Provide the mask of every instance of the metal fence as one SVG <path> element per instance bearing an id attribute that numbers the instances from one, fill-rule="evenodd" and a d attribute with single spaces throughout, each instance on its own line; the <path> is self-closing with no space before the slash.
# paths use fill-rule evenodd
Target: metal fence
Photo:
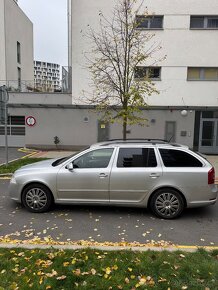
<path id="1" fill-rule="evenodd" d="M 71 93 L 71 87 L 67 81 L 66 83 L 66 79 L 64 80 L 59 82 L 59 85 L 54 84 L 49 82 L 49 81 L 36 82 L 32 81 L 24 81 L 12 80 L 6 81 L 0 80 L 0 87 L 5 85 L 7 88 L 9 93 L 10 92 L 20 92 L 49 93 L 56 93 L 60 92 L 65 93 Z"/>

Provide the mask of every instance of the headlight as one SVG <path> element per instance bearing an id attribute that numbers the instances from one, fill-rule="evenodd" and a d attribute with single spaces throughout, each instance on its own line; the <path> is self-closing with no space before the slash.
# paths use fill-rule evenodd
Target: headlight
<path id="1" fill-rule="evenodd" d="M 15 175 L 13 175 L 10 181 L 10 183 L 15 184 L 16 184 L 16 178 L 13 176 Z"/>

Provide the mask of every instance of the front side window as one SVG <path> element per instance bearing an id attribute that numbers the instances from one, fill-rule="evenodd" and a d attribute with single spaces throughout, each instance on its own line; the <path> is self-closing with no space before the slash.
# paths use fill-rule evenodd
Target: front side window
<path id="1" fill-rule="evenodd" d="M 201 162 L 193 156 L 186 152 L 180 150 L 166 149 L 159 149 L 161 156 L 162 159 L 165 167 L 201 167 L 203 166 Z"/>
<path id="2" fill-rule="evenodd" d="M 135 73 L 134 75 L 135 79 L 140 80 L 144 80 L 148 79 L 155 80 L 160 80 L 161 78 L 161 68 L 159 67 L 151 67 L 141 66 L 137 66 L 135 69 Z"/>
<path id="3" fill-rule="evenodd" d="M 129 167 L 156 167 L 157 163 L 155 154 L 154 149 L 150 148 L 120 148 L 117 162 L 117 166 L 118 168 Z"/>
<path id="4" fill-rule="evenodd" d="M 218 29 L 218 16 L 191 16 L 190 24 L 190 28 L 193 29 Z"/>
<path id="5" fill-rule="evenodd" d="M 113 148 L 110 148 L 106 149 L 101 149 L 92 151 L 85 154 L 73 161 L 74 168 L 107 168 L 109 164 L 114 149 Z"/>
<path id="6" fill-rule="evenodd" d="M 163 16 L 151 16 L 141 15 L 137 15 L 136 18 L 136 28 L 139 29 L 143 29 L 147 30 L 152 29 L 163 29 Z"/>

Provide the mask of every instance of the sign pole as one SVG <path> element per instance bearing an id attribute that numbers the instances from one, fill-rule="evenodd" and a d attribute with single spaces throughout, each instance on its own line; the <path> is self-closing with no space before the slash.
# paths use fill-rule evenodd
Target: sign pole
<path id="1" fill-rule="evenodd" d="M 7 106 L 7 102 L 5 102 L 5 152 L 6 162 L 6 166 L 8 166 L 8 133 L 7 135 L 8 131 L 7 133 L 8 129 L 7 131 L 8 123 L 8 113 L 7 108 L 8 110 Z M 7 95 L 7 90 L 6 93 Z"/>
<path id="2" fill-rule="evenodd" d="M 7 133 L 8 121 L 8 105 L 7 105 L 9 98 L 7 87 L 4 85 L 0 87 L 0 123 L 3 123 L 5 126 L 5 163 L 7 167 L 8 165 L 8 137 Z"/>

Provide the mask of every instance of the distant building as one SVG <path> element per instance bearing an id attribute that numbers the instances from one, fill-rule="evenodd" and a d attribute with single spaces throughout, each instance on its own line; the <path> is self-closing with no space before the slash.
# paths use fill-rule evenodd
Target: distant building
<path id="1" fill-rule="evenodd" d="M 60 81 L 60 65 L 58 64 L 51 63 L 38 61 L 34 61 L 34 76 L 35 90 L 44 91 L 59 91 L 61 90 Z"/>
<path id="2" fill-rule="evenodd" d="M 33 84 L 34 79 L 33 60 L 33 24 L 29 19 L 24 13 L 18 5 L 17 1 L 13 0 L 0 0 L 0 85 L 6 85 L 10 88 L 20 91 L 23 85 L 31 87 Z"/>

